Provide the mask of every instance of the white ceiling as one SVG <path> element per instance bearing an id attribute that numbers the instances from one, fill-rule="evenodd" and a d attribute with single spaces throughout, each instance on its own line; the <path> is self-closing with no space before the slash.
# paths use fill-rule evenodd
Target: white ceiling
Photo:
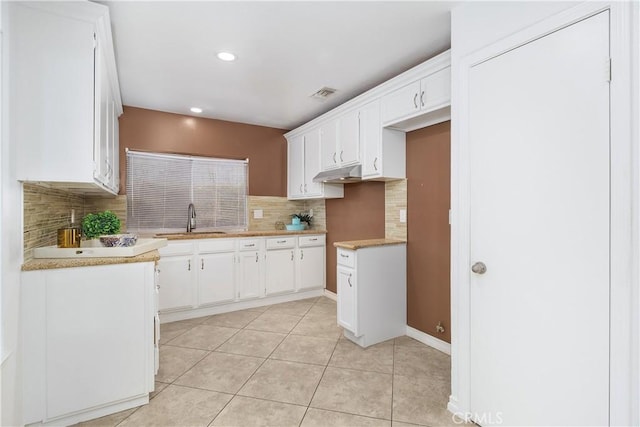
<path id="1" fill-rule="evenodd" d="M 287 129 L 292 129 L 450 47 L 450 10 L 456 3 L 429 1 L 399 2 L 261 2 L 109 1 L 100 3 L 109 5 L 123 104 L 132 106 L 191 115 L 189 108 L 195 106 L 204 110 L 200 116 Z M 324 102 L 309 97 L 324 85 L 337 89 L 337 93 Z M 230 63 L 215 58 L 218 51 L 229 51 L 237 54 L 237 60 Z"/>

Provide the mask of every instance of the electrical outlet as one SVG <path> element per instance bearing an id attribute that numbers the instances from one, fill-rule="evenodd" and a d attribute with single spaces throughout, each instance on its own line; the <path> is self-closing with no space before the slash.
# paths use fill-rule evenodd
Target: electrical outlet
<path id="1" fill-rule="evenodd" d="M 257 209 L 253 211 L 253 215 L 254 219 L 262 219 L 263 217 L 263 210 L 261 209 Z"/>
<path id="2" fill-rule="evenodd" d="M 312 218 L 313 216 L 313 209 L 309 209 L 309 214 Z"/>
<path id="3" fill-rule="evenodd" d="M 406 223 L 407 221 L 407 213 L 406 209 L 400 209 L 399 213 L 400 219 L 400 223 Z"/>

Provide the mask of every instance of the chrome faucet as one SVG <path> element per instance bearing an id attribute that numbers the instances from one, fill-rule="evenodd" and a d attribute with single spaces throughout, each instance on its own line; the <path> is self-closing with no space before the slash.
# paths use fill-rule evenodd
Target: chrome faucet
<path id="1" fill-rule="evenodd" d="M 192 230 L 196 228 L 196 212 L 193 203 L 188 204 L 188 215 L 187 232 L 191 232 Z"/>

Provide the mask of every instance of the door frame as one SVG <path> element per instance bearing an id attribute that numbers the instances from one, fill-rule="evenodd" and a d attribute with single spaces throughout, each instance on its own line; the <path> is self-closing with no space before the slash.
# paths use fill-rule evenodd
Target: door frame
<path id="1" fill-rule="evenodd" d="M 603 11 L 610 10 L 610 49 L 612 61 L 612 79 L 610 87 L 611 199 L 610 312 L 610 425 L 637 425 L 640 420 L 638 366 L 640 325 L 638 321 L 639 296 L 638 263 L 639 221 L 638 149 L 638 120 L 631 113 L 638 114 L 638 77 L 632 75 L 632 62 L 637 75 L 638 56 L 638 6 L 626 2 L 597 3 L 585 2 L 550 17 L 461 58 L 452 60 L 452 105 L 451 208 L 451 319 L 452 331 L 451 354 L 451 393 L 448 405 L 448 410 L 470 419 L 470 193 L 469 131 L 468 126 L 468 86 L 470 69 L 475 65 Z M 632 22 L 637 30 L 632 34 Z"/>

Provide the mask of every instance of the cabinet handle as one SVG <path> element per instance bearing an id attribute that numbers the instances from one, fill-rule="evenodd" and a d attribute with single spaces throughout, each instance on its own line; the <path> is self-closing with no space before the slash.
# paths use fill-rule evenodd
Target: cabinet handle
<path id="1" fill-rule="evenodd" d="M 291 261 L 295 260 L 294 259 L 294 252 L 292 249 L 291 254 Z"/>
<path id="2" fill-rule="evenodd" d="M 417 97 L 418 99 L 418 93 L 415 93 L 414 95 L 413 104 L 414 102 L 414 107 L 417 108 L 418 108 Z"/>
<path id="3" fill-rule="evenodd" d="M 251 244 L 245 244 L 244 247 L 253 247 L 256 245 L 253 243 Z"/>
<path id="4" fill-rule="evenodd" d="M 300 184 L 300 193 L 303 193 L 303 184 Z"/>
<path id="5" fill-rule="evenodd" d="M 286 243 L 286 240 L 278 240 L 277 243 L 280 244 Z"/>
<path id="6" fill-rule="evenodd" d="M 378 157 L 377 159 L 377 156 L 374 160 L 373 164 L 375 172 L 376 171 L 378 171 L 377 164 Z"/>
<path id="7" fill-rule="evenodd" d="M 342 163 L 343 161 L 343 150 L 341 150 L 340 155 L 340 159 Z"/>
<path id="8" fill-rule="evenodd" d="M 254 262 L 258 263 L 259 261 L 259 255 L 256 251 L 256 261 Z"/>
<path id="9" fill-rule="evenodd" d="M 337 163 L 336 156 L 337 153 L 335 151 L 333 154 L 333 159 L 334 163 Z"/>
<path id="10" fill-rule="evenodd" d="M 352 283 L 351 280 L 352 274 L 350 274 L 348 278 L 348 283 L 350 287 L 352 287 Z"/>
<path id="11" fill-rule="evenodd" d="M 311 238 L 308 240 L 312 241 L 316 241 L 319 239 L 317 238 Z"/>
<path id="12" fill-rule="evenodd" d="M 345 255 L 344 253 L 339 254 L 341 255 L 341 257 L 345 258 L 349 258 L 349 255 Z"/>
<path id="13" fill-rule="evenodd" d="M 191 260 L 188 260 L 188 271 L 191 271 Z"/>
<path id="14" fill-rule="evenodd" d="M 204 259 L 201 259 L 201 270 L 205 269 L 204 268 Z"/>
<path id="15" fill-rule="evenodd" d="M 422 91 L 420 97 L 420 102 L 422 107 L 424 107 L 425 103 L 424 105 L 424 93 L 426 92 Z"/>
<path id="16" fill-rule="evenodd" d="M 299 259 L 303 260 L 304 256 L 302 248 L 300 252 L 301 254 L 301 258 Z"/>

